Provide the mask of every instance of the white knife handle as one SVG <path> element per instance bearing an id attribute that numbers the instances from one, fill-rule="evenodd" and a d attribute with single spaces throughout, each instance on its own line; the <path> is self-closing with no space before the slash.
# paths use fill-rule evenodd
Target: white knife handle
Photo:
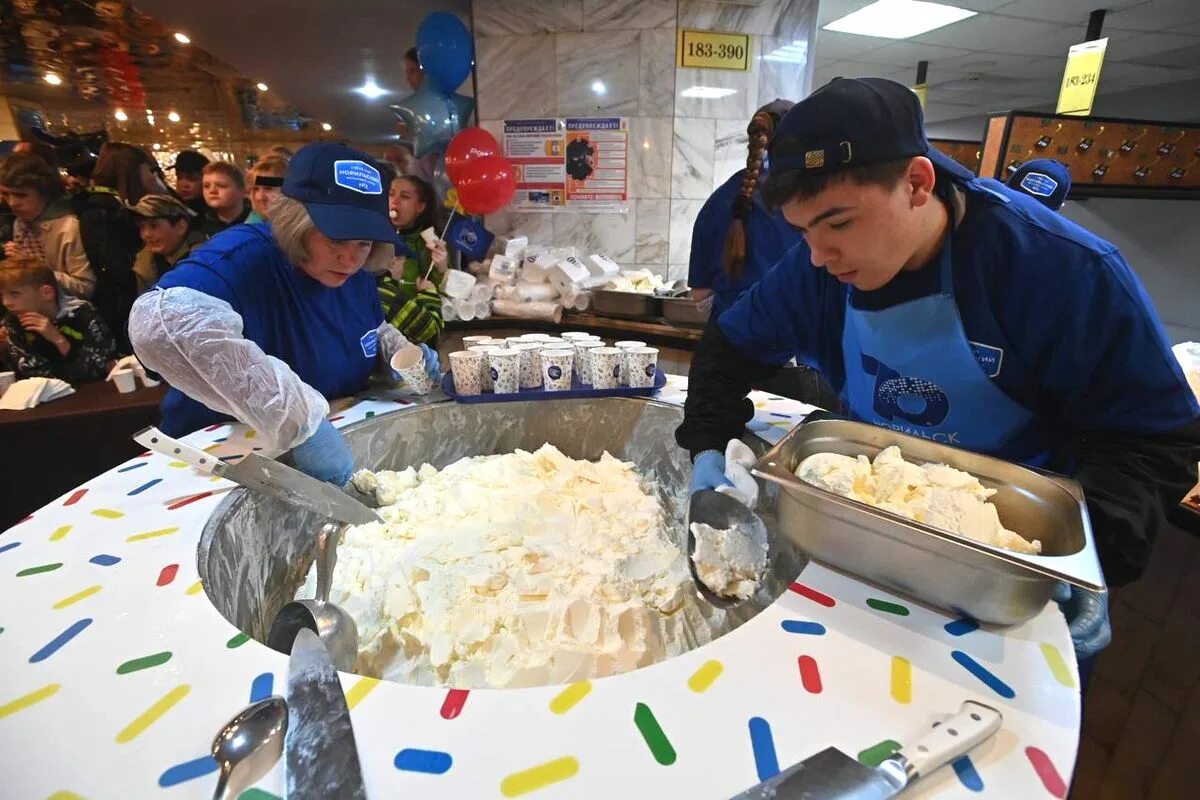
<path id="1" fill-rule="evenodd" d="M 133 440 L 150 450 L 182 461 L 206 473 L 212 474 L 217 466 L 223 464 L 219 459 L 199 449 L 183 443 L 164 434 L 153 425 L 140 431 L 133 436 Z"/>
<path id="2" fill-rule="evenodd" d="M 906 760 L 910 779 L 930 774 L 946 764 L 958 758 L 988 739 L 1000 728 L 1003 720 L 1001 713 L 993 708 L 974 701 L 965 701 L 957 714 L 943 722 L 913 744 L 905 747 L 898 753 Z"/>

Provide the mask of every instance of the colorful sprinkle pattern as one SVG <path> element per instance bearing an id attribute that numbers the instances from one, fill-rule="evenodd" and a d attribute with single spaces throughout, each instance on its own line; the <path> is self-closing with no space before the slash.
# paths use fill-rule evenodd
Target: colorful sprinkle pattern
<path id="1" fill-rule="evenodd" d="M 927 720 L 953 713 L 945 697 L 975 697 L 1002 708 L 1058 707 L 1058 712 L 1006 715 L 1006 730 L 1021 746 L 959 759 L 952 766 L 962 791 L 995 796 L 1066 796 L 1077 732 L 1048 721 L 1075 718 L 1079 702 L 1062 615 L 1049 612 L 1021 628 L 1029 632 L 1000 643 L 1003 633 L 934 613 L 813 564 L 778 602 L 732 636 L 651 669 L 607 680 L 508 692 L 414 689 L 356 675 L 343 678 L 368 779 L 390 763 L 388 796 L 553 796 L 553 786 L 567 780 L 598 796 L 635 796 L 660 774 L 687 797 L 728 796 L 831 743 L 874 764 L 901 747 L 892 735 L 912 736 Z M 193 784 L 194 796 L 209 796 L 217 763 L 203 751 L 211 737 L 244 702 L 277 692 L 288 661 L 230 626 L 210 605 L 195 570 L 195 547 L 201 528 L 230 486 L 148 452 L 91 481 L 0 535 L 1 667 L 6 677 L 0 692 L 0 747 L 27 768 L 16 771 L 15 797 L 156 796 L 146 788 Z M 796 403 L 759 394 L 755 426 L 769 442 L 778 441 L 806 411 Z M 252 431 L 220 424 L 189 439 L 226 461 L 253 450 Z M 244 800 L 280 800 L 284 792 L 282 765 L 240 796 Z M 359 403 L 339 415 L 346 424 L 403 408 L 386 398 Z M 104 775 L 105 785 L 65 785 L 61 760 L 69 759 L 73 774 Z M 687 383 L 672 375 L 661 399 L 682 403 Z M 729 755 L 729 764 L 696 755 L 700 738 Z M 90 718 L 65 726 L 85 697 Z M 478 773 L 484 763 L 498 768 L 489 779 Z M 448 738 L 439 725 L 468 731 Z M 875 621 L 864 641 L 863 615 Z M 476 735 L 485 729 L 503 731 L 497 738 Z"/>

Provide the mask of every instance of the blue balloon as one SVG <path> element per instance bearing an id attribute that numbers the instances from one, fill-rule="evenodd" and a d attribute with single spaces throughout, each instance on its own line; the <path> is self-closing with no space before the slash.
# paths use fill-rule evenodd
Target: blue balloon
<path id="1" fill-rule="evenodd" d="M 451 95 L 470 74 L 474 62 L 473 39 L 463 22 L 455 14 L 439 11 L 428 15 L 419 26 L 416 39 L 419 60 L 427 81 L 444 94 Z"/>
<path id="2" fill-rule="evenodd" d="M 461 128 L 463 120 L 459 117 L 459 105 L 436 89 L 424 84 L 420 89 L 389 107 L 408 129 L 414 155 L 419 159 L 430 153 L 444 151 L 449 142 Z"/>

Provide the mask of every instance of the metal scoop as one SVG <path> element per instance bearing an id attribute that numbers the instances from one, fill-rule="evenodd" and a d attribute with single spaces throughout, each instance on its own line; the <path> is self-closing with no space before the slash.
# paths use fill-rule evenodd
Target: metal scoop
<path id="1" fill-rule="evenodd" d="M 736 597 L 723 596 L 714 592 L 698 575 L 693 558 L 696 546 L 695 537 L 691 529 L 692 523 L 701 523 L 720 529 L 735 527 L 756 539 L 761 533 L 762 541 L 768 541 L 766 526 L 761 518 L 745 505 L 729 496 L 715 490 L 700 490 L 691 495 L 686 523 L 687 529 L 687 557 L 688 567 L 698 592 L 705 601 L 718 608 L 727 609 L 736 607 L 747 601 Z"/>
<path id="2" fill-rule="evenodd" d="M 357 654 L 358 634 L 355 622 L 344 610 L 328 601 L 336 558 L 337 541 L 345 526 L 335 523 L 326 523 L 317 535 L 316 550 L 317 585 L 315 600 L 300 600 L 289 602 L 276 615 L 267 639 L 268 646 L 280 652 L 289 654 L 297 633 L 304 628 L 314 631 L 323 642 L 335 667 L 342 671 L 352 671 Z"/>
<path id="3" fill-rule="evenodd" d="M 253 785 L 271 770 L 282 754 L 288 725 L 288 709 L 283 697 L 273 696 L 247 706 L 222 727 L 212 743 L 211 752 L 220 769 L 212 800 L 220 800 L 227 796 L 235 799 L 247 788 Z"/>

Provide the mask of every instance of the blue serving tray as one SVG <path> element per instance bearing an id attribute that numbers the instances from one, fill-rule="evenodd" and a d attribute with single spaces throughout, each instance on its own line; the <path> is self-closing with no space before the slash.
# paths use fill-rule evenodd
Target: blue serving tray
<path id="1" fill-rule="evenodd" d="M 573 379 L 572 389 L 561 391 L 547 391 L 540 387 L 521 390 L 513 394 L 496 394 L 492 392 L 484 392 L 478 395 L 461 396 L 455 390 L 452 372 L 447 372 L 442 378 L 442 388 L 445 394 L 457 402 L 467 404 L 543 400 L 576 399 L 574 398 L 651 396 L 666 385 L 666 375 L 657 367 L 653 386 L 636 388 L 625 386 L 612 389 L 594 389 Z"/>

